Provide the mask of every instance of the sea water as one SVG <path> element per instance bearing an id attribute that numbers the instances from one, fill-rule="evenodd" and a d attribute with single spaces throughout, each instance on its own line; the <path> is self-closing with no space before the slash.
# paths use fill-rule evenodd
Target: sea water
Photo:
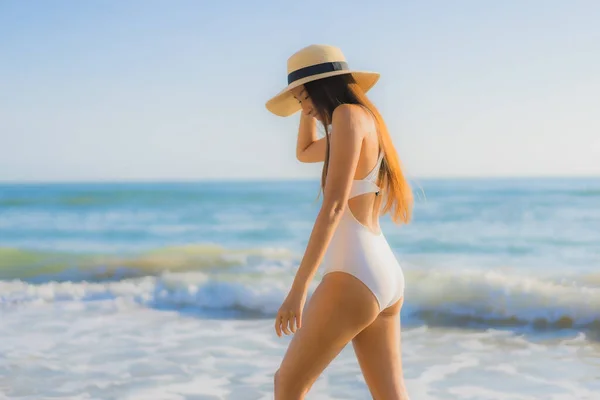
<path id="1" fill-rule="evenodd" d="M 274 316 L 288 290 L 304 250 L 320 206 L 318 181 L 184 183 L 0 184 L 0 399 L 272 399 L 273 377 L 291 337 L 277 338 L 272 325 Z M 408 225 L 394 225 L 386 215 L 380 223 L 405 272 L 407 286 L 402 314 L 402 352 L 405 377 L 411 400 L 476 399 L 552 400 L 600 399 L 600 179 L 490 179 L 420 180 L 415 186 L 414 220 Z M 316 381 L 307 399 L 371 399 L 351 346 L 347 346 Z M 311 287 L 311 294 L 321 277 L 319 271 Z"/>

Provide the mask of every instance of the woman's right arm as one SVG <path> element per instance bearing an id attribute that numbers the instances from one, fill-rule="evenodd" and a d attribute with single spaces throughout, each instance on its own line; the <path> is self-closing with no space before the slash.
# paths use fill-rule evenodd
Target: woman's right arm
<path id="1" fill-rule="evenodd" d="M 297 142 L 296 155 L 298 160 L 304 163 L 308 163 L 323 162 L 325 158 L 326 144 L 326 138 L 317 139 L 316 119 L 303 113 L 301 113 Z"/>

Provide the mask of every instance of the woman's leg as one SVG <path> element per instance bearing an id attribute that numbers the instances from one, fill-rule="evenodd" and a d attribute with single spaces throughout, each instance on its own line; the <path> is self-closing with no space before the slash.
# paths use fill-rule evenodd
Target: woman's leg
<path id="1" fill-rule="evenodd" d="M 393 305 L 382 311 L 375 321 L 358 334 L 353 340 L 353 346 L 366 382 L 374 400 L 408 400 L 403 375 L 401 357 L 401 345 L 400 314 L 403 298 Z"/>
<path id="2" fill-rule="evenodd" d="M 302 321 L 302 327 L 294 334 L 280 367 L 275 376 L 275 400 L 301 400 L 322 372 L 352 338 L 374 321 L 379 312 L 377 300 L 370 290 L 359 280 L 352 275 L 342 272 L 332 272 L 325 275 L 308 302 Z"/>

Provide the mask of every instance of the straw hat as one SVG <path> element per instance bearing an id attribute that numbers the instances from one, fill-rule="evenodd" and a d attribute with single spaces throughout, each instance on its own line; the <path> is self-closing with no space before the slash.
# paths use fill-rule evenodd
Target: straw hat
<path id="1" fill-rule="evenodd" d="M 301 109 L 299 102 L 294 98 L 290 90 L 303 84 L 312 81 L 332 76 L 346 74 L 351 74 L 357 83 L 365 92 L 375 85 L 379 78 L 380 74 L 375 72 L 363 71 L 357 71 L 349 69 L 347 62 L 341 50 L 337 47 L 325 45 L 310 45 L 298 51 L 289 58 L 287 63 L 288 81 L 288 86 L 266 103 L 266 108 L 276 115 L 284 117 L 290 116 Z"/>

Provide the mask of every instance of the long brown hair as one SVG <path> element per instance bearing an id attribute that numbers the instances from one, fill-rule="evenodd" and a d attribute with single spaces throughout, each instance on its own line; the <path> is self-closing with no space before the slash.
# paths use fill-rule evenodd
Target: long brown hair
<path id="1" fill-rule="evenodd" d="M 330 149 L 330 140 L 328 126 L 331 122 L 334 109 L 341 104 L 355 104 L 363 106 L 373 115 L 376 123 L 379 144 L 384 153 L 383 164 L 379 172 L 378 181 L 380 186 L 385 192 L 386 201 L 382 210 L 383 214 L 390 212 L 392 220 L 396 223 L 408 223 L 412 217 L 413 199 L 412 190 L 402 171 L 399 158 L 384 121 L 376 107 L 368 98 L 365 93 L 350 74 L 343 74 L 313 81 L 303 84 L 321 118 L 324 126 L 327 146 L 321 180 L 321 189 L 324 189 L 329 161 Z"/>

